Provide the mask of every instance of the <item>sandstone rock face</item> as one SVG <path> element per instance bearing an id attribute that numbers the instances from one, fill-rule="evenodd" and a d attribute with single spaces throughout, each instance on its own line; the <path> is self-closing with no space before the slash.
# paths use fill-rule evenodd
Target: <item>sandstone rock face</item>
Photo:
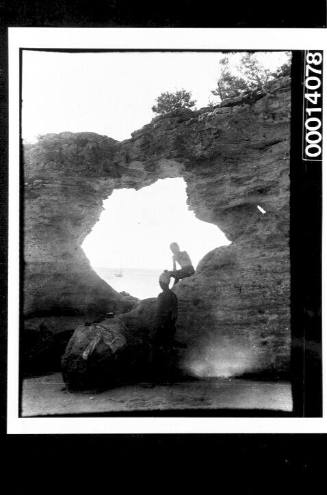
<path id="1" fill-rule="evenodd" d="M 131 139 L 119 143 L 107 137 L 89 133 L 47 135 L 25 150 L 25 318 L 42 317 L 44 322 L 57 315 L 86 317 L 108 311 L 127 312 L 132 304 L 111 288 L 93 272 L 80 246 L 98 219 L 102 208 L 102 202 L 116 188 L 141 188 L 161 178 L 183 176 L 187 184 L 188 205 L 201 220 L 213 223 L 223 230 L 232 242 L 231 246 L 214 249 L 203 258 L 193 276 L 179 283 L 174 289 L 179 299 L 178 340 L 187 344 L 182 361 L 185 368 L 197 374 L 240 374 L 260 371 L 278 374 L 288 370 L 290 353 L 290 272 L 289 249 L 289 165 L 290 143 L 290 79 L 286 77 L 273 81 L 267 94 L 254 94 L 252 98 L 194 112 L 189 110 L 154 118 L 152 122 L 133 134 Z M 135 310 L 138 317 L 124 315 L 136 324 L 143 310 Z"/>
<path id="2" fill-rule="evenodd" d="M 80 246 L 85 236 L 97 221 L 102 210 L 102 200 L 109 194 L 102 191 L 99 170 L 107 169 L 115 144 L 113 140 L 92 134 L 74 135 L 64 133 L 60 136 L 48 135 L 41 139 L 37 145 L 27 148 L 25 154 L 25 274 L 26 286 L 24 306 L 25 315 L 34 316 L 42 314 L 95 315 L 101 312 L 122 310 L 132 308 L 129 303 L 125 309 L 124 298 L 110 287 L 90 268 L 90 264 Z"/>
<path id="3" fill-rule="evenodd" d="M 64 380 L 68 388 L 73 390 L 104 387 L 105 388 L 112 387 L 120 384 L 142 380 L 151 381 L 181 378 L 186 374 L 182 364 L 180 348 L 175 345 L 165 346 L 158 346 L 155 341 L 157 310 L 157 299 L 151 298 L 140 302 L 136 308 L 129 312 L 91 324 L 78 326 L 75 330 L 68 343 L 61 361 L 61 367 Z"/>
<path id="4" fill-rule="evenodd" d="M 122 322 L 117 318 L 105 320 L 89 326 L 82 325 L 77 327 L 68 344 L 62 359 L 62 368 L 64 381 L 70 389 L 80 389 L 95 386 L 97 387 L 117 383 L 124 375 L 126 368 L 126 362 L 124 359 L 127 349 L 126 329 Z M 133 365 L 130 364 L 129 373 Z"/>

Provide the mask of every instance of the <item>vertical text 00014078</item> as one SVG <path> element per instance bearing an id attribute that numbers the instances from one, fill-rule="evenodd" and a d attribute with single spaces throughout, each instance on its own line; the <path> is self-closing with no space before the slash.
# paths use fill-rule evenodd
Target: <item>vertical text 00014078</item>
<path id="1" fill-rule="evenodd" d="M 307 51 L 305 54 L 304 77 L 303 124 L 303 159 L 313 161 L 322 161 L 322 81 L 323 73 L 322 69 L 323 55 L 323 51 Z"/>

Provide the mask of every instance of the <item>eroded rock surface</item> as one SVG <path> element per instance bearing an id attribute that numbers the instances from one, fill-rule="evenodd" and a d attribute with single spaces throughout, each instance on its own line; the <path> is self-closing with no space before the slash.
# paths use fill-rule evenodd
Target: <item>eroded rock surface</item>
<path id="1" fill-rule="evenodd" d="M 289 185 L 290 120 L 290 79 L 286 77 L 273 81 L 267 94 L 260 94 L 223 106 L 195 111 L 182 111 L 156 118 L 152 122 L 133 134 L 131 139 L 119 143 L 107 137 L 89 133 L 47 135 L 25 150 L 25 315 L 27 319 L 41 318 L 45 325 L 50 318 L 63 315 L 86 318 L 110 311 L 128 312 L 132 302 L 112 289 L 93 272 L 80 246 L 98 219 L 102 209 L 102 202 L 116 188 L 140 188 L 166 177 L 184 177 L 187 184 L 188 204 L 198 218 L 219 226 L 233 243 L 229 246 L 217 249 L 207 254 L 200 263 L 195 275 L 179 283 L 175 290 L 179 300 L 178 339 L 187 345 L 183 358 L 184 366 L 193 372 L 203 374 L 225 373 L 238 374 L 260 371 L 285 372 L 289 366 L 290 340 Z"/>
<path id="2" fill-rule="evenodd" d="M 141 302 L 134 310 L 116 317 L 103 320 L 87 325 L 79 325 L 75 330 L 69 341 L 62 358 L 61 365 L 64 381 L 69 389 L 84 389 L 98 387 L 112 387 L 118 384 L 143 380 L 150 381 L 183 375 L 183 369 L 179 369 L 180 355 L 180 349 L 174 345 L 165 349 L 157 346 L 155 342 L 157 307 L 157 299 L 151 298 Z"/>
<path id="3" fill-rule="evenodd" d="M 68 344 L 62 359 L 62 368 L 64 381 L 70 389 L 80 389 L 90 387 L 98 387 L 119 382 L 126 373 L 127 368 L 130 373 L 133 371 L 133 360 L 129 359 L 131 355 L 126 356 L 128 350 L 127 337 L 127 329 L 119 318 L 112 318 L 88 326 L 84 325 L 77 327 Z"/>

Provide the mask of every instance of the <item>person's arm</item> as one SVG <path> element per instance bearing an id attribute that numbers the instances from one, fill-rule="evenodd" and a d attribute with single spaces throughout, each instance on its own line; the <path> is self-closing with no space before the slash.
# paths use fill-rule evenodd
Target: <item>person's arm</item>
<path id="1" fill-rule="evenodd" d="M 184 255 L 185 260 L 189 266 L 193 266 L 191 259 L 188 253 L 185 250 Z"/>
<path id="2" fill-rule="evenodd" d="M 176 261 L 175 256 L 172 257 L 173 261 L 173 271 L 177 270 L 176 269 Z"/>

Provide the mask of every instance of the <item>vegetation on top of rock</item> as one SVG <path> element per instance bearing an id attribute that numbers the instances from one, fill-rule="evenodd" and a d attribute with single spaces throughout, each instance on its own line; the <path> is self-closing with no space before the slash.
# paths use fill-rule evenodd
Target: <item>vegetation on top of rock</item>
<path id="1" fill-rule="evenodd" d="M 152 111 L 156 113 L 161 115 L 169 113 L 181 109 L 189 109 L 195 106 L 196 101 L 191 99 L 193 94 L 183 89 L 174 93 L 170 92 L 165 92 L 158 96 L 156 100 L 156 105 L 152 106 Z"/>
<path id="2" fill-rule="evenodd" d="M 223 58 L 219 61 L 220 71 L 220 76 L 217 82 L 217 87 L 211 91 L 213 95 L 218 96 L 221 101 L 231 98 L 238 97 L 250 92 L 257 91 L 265 91 L 269 82 L 279 77 L 290 74 L 290 64 L 291 60 L 289 55 L 287 62 L 277 69 L 275 72 L 264 68 L 257 59 L 255 54 L 247 53 L 241 58 L 240 64 L 237 68 L 237 72 L 233 71 L 231 64 L 232 58 L 230 55 Z"/>

